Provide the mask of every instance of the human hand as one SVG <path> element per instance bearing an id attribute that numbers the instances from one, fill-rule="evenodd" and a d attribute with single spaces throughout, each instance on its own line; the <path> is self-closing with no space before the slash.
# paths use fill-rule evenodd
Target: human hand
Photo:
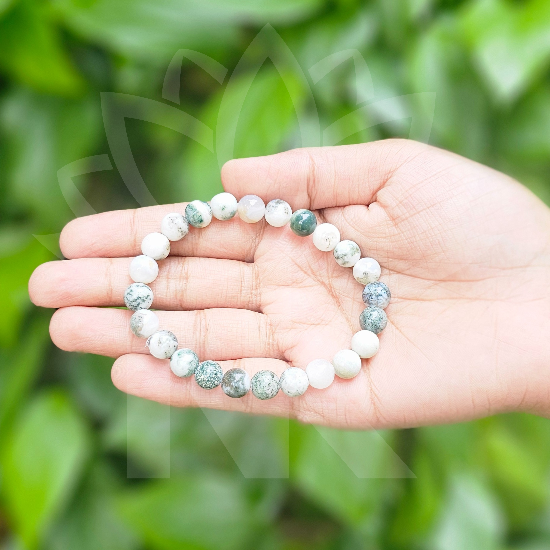
<path id="1" fill-rule="evenodd" d="M 390 140 L 351 146 L 299 149 L 267 157 L 232 160 L 222 168 L 223 188 L 238 197 L 255 193 L 267 201 L 282 197 L 294 208 L 312 208 L 319 220 L 337 225 L 343 238 L 357 241 L 364 255 L 377 259 L 382 267 L 382 279 L 392 290 L 392 301 L 387 309 L 388 325 L 380 335 L 379 354 L 363 363 L 361 374 L 351 380 L 336 379 L 327 390 L 310 389 L 300 398 L 288 398 L 281 392 L 273 399 L 262 402 L 250 394 L 241 399 L 230 399 L 219 389 L 204 391 L 191 380 L 173 376 L 166 361 L 156 360 L 129 328 L 130 311 L 101 307 L 123 305 L 124 290 L 131 282 L 128 274 L 129 258 L 139 254 L 143 236 L 157 230 L 165 213 L 184 210 L 184 204 L 105 213 L 74 220 L 63 229 L 60 248 L 69 260 L 46 263 L 35 271 L 28 286 L 34 304 L 55 309 L 50 330 L 53 341 L 62 349 L 117 357 L 112 370 L 113 383 L 124 392 L 177 406 L 202 406 L 257 413 L 290 415 L 302 421 L 346 428 L 404 427 L 464 420 L 517 409 L 550 415 L 550 210 L 525 188 L 507 176 L 453 154 L 412 141 Z M 219 360 L 224 371 L 237 366 L 252 374 L 266 368 L 279 374 L 290 364 L 303 367 L 314 358 L 331 358 L 337 350 L 349 348 L 350 338 L 359 328 L 362 286 L 354 280 L 351 269 L 337 266 L 332 254 L 318 251 L 308 238 L 294 236 L 289 227 L 273 228 L 265 223 L 247 224 L 236 218 L 194 229 L 181 241 L 172 243 L 170 257 L 160 263 L 159 277 L 152 285 L 161 326 L 175 332 L 181 347 L 192 347 L 201 359 Z"/>

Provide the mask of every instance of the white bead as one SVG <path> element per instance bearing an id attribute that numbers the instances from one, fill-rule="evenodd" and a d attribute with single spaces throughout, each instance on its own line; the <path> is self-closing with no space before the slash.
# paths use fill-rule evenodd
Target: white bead
<path id="1" fill-rule="evenodd" d="M 194 374 L 195 371 L 199 364 L 198 355 L 190 349 L 184 348 L 176 351 L 172 356 L 170 362 L 170 368 L 175 375 L 179 377 L 188 377 Z"/>
<path id="2" fill-rule="evenodd" d="M 352 267 L 359 261 L 361 254 L 360 248 L 354 241 L 348 240 L 343 240 L 336 245 L 333 252 L 336 262 L 343 267 Z"/>
<path id="3" fill-rule="evenodd" d="M 248 223 L 255 223 L 259 221 L 263 218 L 265 211 L 265 203 L 261 198 L 255 195 L 246 195 L 239 200 L 238 207 L 239 218 Z"/>
<path id="4" fill-rule="evenodd" d="M 177 349 L 178 343 L 177 339 L 174 334 L 167 330 L 161 330 L 156 332 L 148 339 L 146 344 L 148 347 L 151 355 L 159 359 L 168 359 L 174 354 Z"/>
<path id="5" fill-rule="evenodd" d="M 361 370 L 361 358 L 354 350 L 342 350 L 337 352 L 333 358 L 332 363 L 334 367 L 336 375 L 344 379 L 350 379 L 355 377 Z"/>
<path id="6" fill-rule="evenodd" d="M 158 275 L 158 270 L 159 270 L 157 262 L 151 257 L 145 255 L 141 255 L 132 259 L 129 268 L 129 274 L 133 281 L 148 284 L 154 281 Z"/>
<path id="7" fill-rule="evenodd" d="M 237 212 L 238 204 L 237 200 L 231 193 L 223 192 L 214 196 L 210 202 L 213 216 L 217 219 L 223 221 L 232 219 Z"/>
<path id="8" fill-rule="evenodd" d="M 187 205 L 185 211 L 186 218 L 189 224 L 197 228 L 203 228 L 208 226 L 212 220 L 212 210 L 209 204 L 200 200 L 194 200 Z"/>
<path id="9" fill-rule="evenodd" d="M 352 336 L 351 347 L 361 358 L 369 358 L 374 356 L 379 351 L 379 339 L 377 335 L 370 331 L 366 330 L 361 330 Z"/>
<path id="10" fill-rule="evenodd" d="M 322 251 L 332 251 L 340 241 L 340 233 L 337 227 L 329 223 L 324 223 L 319 225 L 318 225 L 312 235 L 313 243 L 315 247 Z"/>
<path id="11" fill-rule="evenodd" d="M 295 397 L 303 395 L 309 386 L 308 376 L 304 370 L 296 367 L 290 367 L 282 373 L 280 380 L 280 385 L 283 392 L 290 397 Z"/>
<path id="12" fill-rule="evenodd" d="M 156 233 L 151 233 L 145 236 L 142 242 L 141 249 L 143 254 L 152 258 L 157 261 L 165 259 L 170 254 L 170 241 L 164 234 L 155 232 Z"/>
<path id="13" fill-rule="evenodd" d="M 170 241 L 178 241 L 187 235 L 189 231 L 189 226 L 185 217 L 179 213 L 169 213 L 161 220 L 161 233 L 165 235 Z"/>
<path id="14" fill-rule="evenodd" d="M 147 309 L 142 309 L 135 312 L 132 316 L 130 322 L 130 326 L 133 333 L 140 338 L 148 338 L 158 330 L 159 326 L 159 319 L 155 313 Z"/>
<path id="15" fill-rule="evenodd" d="M 267 205 L 265 211 L 265 218 L 268 224 L 274 227 L 282 227 L 288 223 L 292 216 L 292 210 L 290 206 L 286 201 L 279 199 L 273 199 Z"/>
<path id="16" fill-rule="evenodd" d="M 334 380 L 335 370 L 331 362 L 323 359 L 315 359 L 306 366 L 306 373 L 309 380 L 309 384 L 314 388 L 319 389 L 324 389 L 330 386 Z"/>
<path id="17" fill-rule="evenodd" d="M 353 266 L 353 277 L 360 283 L 366 285 L 370 283 L 378 281 L 381 274 L 381 268 L 378 262 L 372 258 L 362 258 Z"/>

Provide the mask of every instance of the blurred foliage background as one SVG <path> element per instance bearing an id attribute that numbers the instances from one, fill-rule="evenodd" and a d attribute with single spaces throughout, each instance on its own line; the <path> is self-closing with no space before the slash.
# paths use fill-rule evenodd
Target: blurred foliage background
<path id="1" fill-rule="evenodd" d="M 122 395 L 110 385 L 110 359 L 60 352 L 51 345 L 47 329 L 50 312 L 31 307 L 25 286 L 35 265 L 58 256 L 57 239 L 62 226 L 75 216 L 117 208 L 210 197 L 220 189 L 219 166 L 227 158 L 271 153 L 297 146 L 359 142 L 394 136 L 424 139 L 515 176 L 545 200 L 550 201 L 550 3 L 546 0 L 332 0 L 0 0 L 0 286 L 3 298 L 0 319 L 0 547 L 56 550 L 313 549 L 550 550 L 550 422 L 529 415 L 509 415 L 458 425 L 376 433 L 332 431 L 274 419 L 198 410 L 174 410 Z M 329 72 L 321 61 L 336 52 L 346 52 Z"/>

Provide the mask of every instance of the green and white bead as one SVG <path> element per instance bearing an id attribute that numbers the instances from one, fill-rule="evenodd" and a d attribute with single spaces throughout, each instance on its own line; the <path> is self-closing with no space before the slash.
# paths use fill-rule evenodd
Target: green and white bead
<path id="1" fill-rule="evenodd" d="M 177 337 L 171 332 L 167 330 L 161 330 L 156 332 L 148 338 L 146 344 L 151 354 L 158 359 L 169 359 L 176 352 L 178 345 Z"/>
<path id="2" fill-rule="evenodd" d="M 179 213 L 170 213 L 165 215 L 161 222 L 161 233 L 167 237 L 171 241 L 179 241 L 189 233 L 189 225 L 185 217 Z"/>
<path id="3" fill-rule="evenodd" d="M 124 296 L 124 301 L 127 308 L 134 311 L 142 309 L 146 310 L 150 308 L 153 302 L 153 293 L 150 287 L 143 283 L 133 283 L 127 287 Z"/>
<path id="4" fill-rule="evenodd" d="M 268 224 L 274 227 L 282 227 L 288 223 L 292 216 L 292 210 L 290 206 L 286 201 L 279 199 L 274 199 L 267 204 L 265 212 L 265 219 Z"/>
<path id="5" fill-rule="evenodd" d="M 209 225 L 212 220 L 212 211 L 210 205 L 204 201 L 194 200 L 187 205 L 185 209 L 185 215 L 189 224 L 197 228 L 203 228 Z"/>
<path id="6" fill-rule="evenodd" d="M 352 267 L 360 260 L 361 252 L 358 244 L 350 240 L 343 240 L 338 243 L 334 249 L 333 254 L 336 261 L 341 267 Z"/>
<path id="7" fill-rule="evenodd" d="M 310 235 L 314 232 L 317 225 L 317 221 L 314 213 L 309 210 L 305 209 L 300 209 L 295 212 L 292 215 L 290 222 L 290 226 L 292 231 L 297 235 L 302 237 Z"/>
<path id="8" fill-rule="evenodd" d="M 144 238 L 141 245 L 141 250 L 143 254 L 152 258 L 157 261 L 165 259 L 170 254 L 170 241 L 164 234 L 156 232 L 146 235 Z"/>
<path id="9" fill-rule="evenodd" d="M 252 393 L 253 393 L 255 397 L 261 400 L 266 400 L 274 398 L 277 394 L 279 392 L 280 386 L 279 380 L 276 374 L 268 370 L 263 370 L 258 372 L 252 377 L 251 384 Z"/>
<path id="10" fill-rule="evenodd" d="M 364 285 L 378 281 L 381 274 L 381 268 L 378 262 L 372 258 L 362 258 L 353 266 L 353 276 L 358 282 Z"/>
<path id="11" fill-rule="evenodd" d="M 281 390 L 289 397 L 295 397 L 303 395 L 309 386 L 308 376 L 304 370 L 296 367 L 289 367 L 281 374 L 280 381 Z"/>
<path id="12" fill-rule="evenodd" d="M 188 348 L 183 348 L 178 350 L 171 356 L 170 363 L 171 372 L 180 378 L 192 376 L 199 365 L 199 360 L 197 354 L 192 350 Z"/>
<path id="13" fill-rule="evenodd" d="M 359 318 L 361 329 L 370 331 L 378 335 L 387 325 L 387 316 L 384 310 L 378 307 L 368 307 L 364 309 Z"/>
<path id="14" fill-rule="evenodd" d="M 195 380 L 199 386 L 205 389 L 213 389 L 220 385 L 223 377 L 223 371 L 221 367 L 216 361 L 202 361 L 194 371 Z"/>
<path id="15" fill-rule="evenodd" d="M 247 223 L 255 223 L 259 221 L 264 217 L 265 211 L 265 203 L 259 196 L 253 195 L 247 195 L 242 197 L 238 204 L 238 213 L 240 218 Z"/>
<path id="16" fill-rule="evenodd" d="M 223 392 L 230 397 L 235 398 L 240 398 L 247 394 L 250 389 L 251 383 L 250 376 L 242 369 L 234 368 L 227 371 L 223 376 L 221 384 Z"/>
<path id="17" fill-rule="evenodd" d="M 223 192 L 216 195 L 211 199 L 210 204 L 213 216 L 218 220 L 225 221 L 232 219 L 236 215 L 238 207 L 237 199 L 231 194 L 226 192 Z"/>
<path id="18" fill-rule="evenodd" d="M 369 306 L 380 307 L 378 308 L 385 309 L 389 305 L 391 298 L 391 293 L 387 285 L 383 282 L 377 281 L 366 285 L 362 294 L 362 298 L 365 304 Z"/>
<path id="19" fill-rule="evenodd" d="M 153 334 L 159 330 L 159 320 L 157 315 L 153 312 L 147 309 L 142 309 L 136 311 L 132 316 L 130 320 L 130 327 L 132 331 L 137 337 L 144 338 L 148 338 Z"/>

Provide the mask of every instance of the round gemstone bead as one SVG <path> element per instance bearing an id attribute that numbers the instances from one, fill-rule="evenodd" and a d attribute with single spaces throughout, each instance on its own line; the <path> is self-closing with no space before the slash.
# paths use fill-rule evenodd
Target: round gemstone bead
<path id="1" fill-rule="evenodd" d="M 274 199 L 267 204 L 265 212 L 265 218 L 268 224 L 274 227 L 282 227 L 288 223 L 292 216 L 292 210 L 290 206 L 286 201 L 279 199 Z"/>
<path id="2" fill-rule="evenodd" d="M 317 221 L 314 213 L 309 210 L 305 209 L 300 209 L 295 212 L 292 215 L 290 222 L 290 226 L 292 230 L 296 235 L 301 236 L 306 236 L 310 235 L 314 232 L 317 225 Z"/>
<path id="3" fill-rule="evenodd" d="M 239 200 L 238 207 L 238 213 L 240 218 L 247 223 L 255 223 L 259 221 L 264 217 L 265 209 L 265 203 L 261 198 L 255 195 L 246 195 Z"/>
<path id="4" fill-rule="evenodd" d="M 167 237 L 171 241 L 179 241 L 188 234 L 189 226 L 185 217 L 179 213 L 170 213 L 165 215 L 161 222 L 161 233 Z"/>
<path id="5" fill-rule="evenodd" d="M 345 267 L 352 267 L 359 261 L 361 253 L 359 246 L 354 241 L 348 240 L 343 240 L 338 243 L 334 249 L 333 253 L 336 261 L 340 266 Z"/>
<path id="6" fill-rule="evenodd" d="M 156 332 L 148 338 L 146 345 L 147 345 L 151 354 L 158 359 L 168 359 L 174 354 L 177 349 L 178 343 L 176 336 L 171 332 L 167 330 L 161 330 Z"/>
<path id="7" fill-rule="evenodd" d="M 280 387 L 285 394 L 290 397 L 295 397 L 303 395 L 309 386 L 308 376 L 304 370 L 296 367 L 288 367 L 282 374 L 280 378 Z"/>
<path id="8" fill-rule="evenodd" d="M 334 367 L 336 375 L 344 379 L 350 379 L 355 377 L 361 370 L 361 358 L 355 351 L 346 349 L 337 352 L 333 358 L 332 363 Z"/>
<path id="9" fill-rule="evenodd" d="M 370 283 L 375 282 L 380 278 L 381 270 L 379 263 L 374 258 L 362 258 L 353 266 L 353 277 L 360 283 L 366 285 Z"/>
<path id="10" fill-rule="evenodd" d="M 129 274 L 133 281 L 147 284 L 153 282 L 158 275 L 159 268 L 157 262 L 151 257 L 145 255 L 141 255 L 132 259 L 129 268 Z"/>
<path id="11" fill-rule="evenodd" d="M 361 330 L 352 336 L 351 346 L 352 350 L 356 352 L 361 358 L 371 358 L 379 351 L 379 339 L 377 335 L 370 331 L 366 330 Z"/>
<path id="12" fill-rule="evenodd" d="M 280 385 L 278 377 L 272 371 L 266 370 L 258 371 L 252 378 L 251 383 L 252 394 L 260 400 L 267 400 L 275 397 L 280 389 Z"/>
<path id="13" fill-rule="evenodd" d="M 335 370 L 331 362 L 323 359 L 315 359 L 306 366 L 306 373 L 310 384 L 313 388 L 320 389 L 324 389 L 330 386 L 334 380 Z"/>
<path id="14" fill-rule="evenodd" d="M 221 367 L 216 361 L 202 361 L 195 370 L 194 376 L 198 385 L 204 389 L 213 389 L 220 385 L 223 377 L 223 372 Z"/>
<path id="15" fill-rule="evenodd" d="M 312 237 L 313 243 L 315 247 L 322 251 L 332 251 L 340 241 L 340 233 L 337 227 L 329 223 L 322 223 L 316 227 Z"/>
<path id="16" fill-rule="evenodd" d="M 150 233 L 144 237 L 141 246 L 141 250 L 143 254 L 152 258 L 157 261 L 165 259 L 170 254 L 170 241 L 163 233 Z"/>
<path id="17" fill-rule="evenodd" d="M 363 310 L 359 318 L 361 329 L 370 331 L 376 334 L 380 333 L 387 326 L 387 316 L 383 309 L 376 307 L 369 306 Z"/>
<path id="18" fill-rule="evenodd" d="M 150 308 L 153 302 L 153 293 L 150 287 L 142 283 L 132 283 L 126 290 L 124 296 L 124 301 L 127 308 L 134 311 Z"/>
<path id="19" fill-rule="evenodd" d="M 362 298 L 365 304 L 369 306 L 373 306 L 385 309 L 391 301 L 391 293 L 387 285 L 383 282 L 377 281 L 366 285 L 362 294 Z"/>
<path id="20" fill-rule="evenodd" d="M 230 397 L 235 398 L 240 398 L 247 394 L 250 389 L 251 383 L 250 376 L 243 370 L 238 368 L 234 368 L 227 371 L 223 376 L 221 384 L 223 392 Z"/>
<path id="21" fill-rule="evenodd" d="M 236 198 L 231 193 L 223 192 L 216 195 L 211 199 L 210 204 L 213 216 L 219 220 L 224 221 L 232 219 L 237 214 L 238 203 Z"/>
<path id="22" fill-rule="evenodd" d="M 210 205 L 204 201 L 194 200 L 187 205 L 185 209 L 185 215 L 189 224 L 197 228 L 203 228 L 209 225 L 212 220 L 212 211 Z"/>
<path id="23" fill-rule="evenodd" d="M 194 374 L 195 370 L 199 365 L 199 360 L 197 354 L 192 350 L 188 348 L 183 348 L 178 350 L 171 356 L 170 363 L 171 370 L 177 377 L 188 377 Z"/>
<path id="24" fill-rule="evenodd" d="M 132 331 L 137 337 L 144 338 L 148 338 L 159 329 L 159 319 L 155 313 L 147 309 L 143 309 L 135 311 L 130 320 L 130 327 Z"/>

